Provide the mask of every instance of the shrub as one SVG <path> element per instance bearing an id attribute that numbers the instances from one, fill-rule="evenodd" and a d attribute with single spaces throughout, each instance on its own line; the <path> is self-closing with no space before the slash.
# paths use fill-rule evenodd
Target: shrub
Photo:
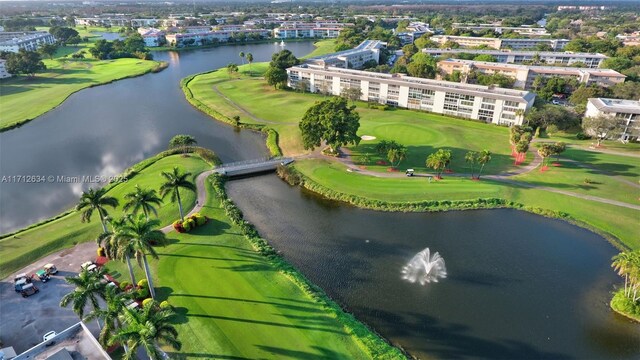
<path id="1" fill-rule="evenodd" d="M 559 130 L 557 125 L 553 124 L 547 127 L 546 132 L 549 134 L 557 133 Z"/>
<path id="2" fill-rule="evenodd" d="M 168 309 L 172 307 L 168 302 L 168 301 L 164 300 L 166 301 L 162 301 L 159 306 L 162 309 Z"/>
<path id="3" fill-rule="evenodd" d="M 138 281 L 137 285 L 141 288 L 148 287 L 148 283 L 146 279 L 142 279 Z"/>
<path id="4" fill-rule="evenodd" d="M 146 287 L 145 287 L 137 290 L 135 294 L 136 299 L 145 299 L 149 297 L 149 289 Z"/>
<path id="5" fill-rule="evenodd" d="M 195 221 L 197 226 L 202 226 L 202 225 L 206 224 L 207 220 L 208 219 L 204 216 L 198 216 L 200 217 L 196 217 Z"/>
<path id="6" fill-rule="evenodd" d="M 183 227 L 188 231 L 189 231 L 197 226 L 194 220 L 190 218 L 189 218 L 183 223 Z"/>
<path id="7" fill-rule="evenodd" d="M 180 233 L 182 233 L 186 232 L 186 231 L 183 226 L 183 224 L 181 220 L 177 220 L 173 222 L 173 226 L 176 231 Z"/>
<path id="8" fill-rule="evenodd" d="M 183 232 L 189 232 L 191 229 L 191 223 L 189 221 L 185 220 L 182 224 Z"/>
<path id="9" fill-rule="evenodd" d="M 576 138 L 579 140 L 586 140 L 591 139 L 591 136 L 588 135 L 582 132 L 578 132 L 577 134 L 576 132 Z"/>
<path id="10" fill-rule="evenodd" d="M 121 282 L 119 286 L 122 291 L 123 289 L 123 291 L 127 289 L 127 288 L 131 286 L 131 283 L 127 281 L 122 281 L 124 282 Z"/>
<path id="11" fill-rule="evenodd" d="M 150 298 L 147 298 L 142 301 L 142 305 L 143 307 L 152 302 L 154 300 Z"/>

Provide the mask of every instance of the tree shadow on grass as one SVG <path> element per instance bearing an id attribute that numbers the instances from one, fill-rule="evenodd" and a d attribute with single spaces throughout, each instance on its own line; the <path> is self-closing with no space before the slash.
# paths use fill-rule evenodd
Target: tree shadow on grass
<path id="1" fill-rule="evenodd" d="M 172 294 L 173 297 L 180 297 L 195 298 L 219 300 L 244 303 L 257 304 L 261 304 L 273 306 L 281 309 L 294 311 L 314 313 L 321 313 L 325 312 L 320 308 L 303 306 L 296 305 L 276 302 L 238 298 L 218 296 L 206 295 L 182 294 Z"/>
<path id="2" fill-rule="evenodd" d="M 249 358 L 238 356 L 218 354 L 202 353 L 186 353 L 182 352 L 178 353 L 174 352 L 166 352 L 170 357 L 172 359 L 183 360 L 197 358 L 209 359 L 230 360 L 252 360 Z"/>
<path id="3" fill-rule="evenodd" d="M 316 352 L 303 351 L 263 345 L 254 345 L 258 348 L 275 356 L 275 358 L 282 359 L 288 358 L 289 359 L 314 360 L 327 360 L 346 359 L 350 359 L 350 357 L 344 354 L 319 346 L 311 346 Z"/>
<path id="4" fill-rule="evenodd" d="M 192 255 L 184 255 L 165 253 L 158 253 L 159 256 L 179 257 L 186 258 L 198 259 L 207 260 L 226 261 L 249 262 L 257 262 L 257 260 L 251 259 L 237 259 L 233 258 L 215 257 L 200 256 Z M 222 267 L 221 269 L 233 269 L 232 267 L 230 268 L 226 268 Z"/>
<path id="5" fill-rule="evenodd" d="M 243 264 L 234 266 L 224 267 L 214 267 L 217 269 L 226 270 L 230 270 L 236 272 L 261 272 L 268 271 L 273 272 L 278 270 L 273 267 L 264 263 L 255 263 L 253 264 Z"/>
<path id="6" fill-rule="evenodd" d="M 199 318 L 212 319 L 216 320 L 238 322 L 251 324 L 256 325 L 260 325 L 278 327 L 298 329 L 314 331 L 328 332 L 340 335 L 349 335 L 344 331 L 340 331 L 333 329 L 326 328 L 314 326 L 298 325 L 268 321 L 257 320 L 253 319 L 242 318 L 222 316 L 218 315 L 200 314 L 187 314 L 187 317 Z"/>

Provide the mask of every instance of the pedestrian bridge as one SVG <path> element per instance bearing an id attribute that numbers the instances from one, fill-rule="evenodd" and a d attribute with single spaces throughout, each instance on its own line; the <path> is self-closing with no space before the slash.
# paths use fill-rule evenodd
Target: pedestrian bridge
<path id="1" fill-rule="evenodd" d="M 278 165 L 287 165 L 293 162 L 295 159 L 288 157 L 278 157 L 276 158 L 267 158 L 236 162 L 223 164 L 215 168 L 214 172 L 227 177 L 252 175 L 266 172 L 275 171 Z"/>

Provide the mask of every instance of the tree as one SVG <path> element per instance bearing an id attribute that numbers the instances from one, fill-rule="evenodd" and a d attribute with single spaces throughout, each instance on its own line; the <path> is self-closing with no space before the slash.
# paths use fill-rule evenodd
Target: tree
<path id="1" fill-rule="evenodd" d="M 543 158 L 542 162 L 541 171 L 545 170 L 547 166 L 547 161 L 548 157 L 550 157 L 552 153 L 552 144 L 546 143 L 542 143 L 544 144 L 540 144 L 538 151 L 539 156 Z"/>
<path id="2" fill-rule="evenodd" d="M 616 136 L 620 135 L 622 129 L 618 120 L 612 117 L 605 115 L 600 115 L 593 117 L 585 117 L 582 122 L 582 127 L 585 133 L 596 136 L 597 140 L 597 144 L 598 148 L 601 144 L 601 141 Z"/>
<path id="3" fill-rule="evenodd" d="M 239 54 L 240 59 L 241 57 L 242 64 L 244 64 L 245 54 L 245 53 L 241 51 Z"/>
<path id="4" fill-rule="evenodd" d="M 439 149 L 434 153 L 430 154 L 427 158 L 425 163 L 427 167 L 434 169 L 436 172 L 436 178 L 441 179 L 442 177 L 442 173 L 448 164 L 451 160 L 451 154 L 450 150 L 446 149 Z"/>
<path id="5" fill-rule="evenodd" d="M 104 325 L 102 328 L 98 339 L 103 346 L 107 346 L 114 332 L 123 327 L 122 326 L 121 317 L 125 307 L 125 302 L 131 298 L 130 294 L 125 292 L 121 292 L 116 286 L 106 286 L 104 292 L 105 308 L 96 308 L 87 316 L 86 320 L 89 321 L 95 319 L 102 319 Z"/>
<path id="6" fill-rule="evenodd" d="M 494 56 L 487 54 L 480 54 L 473 59 L 474 61 L 493 62 L 497 62 L 497 60 Z"/>
<path id="7" fill-rule="evenodd" d="M 252 53 L 247 53 L 246 56 L 247 61 L 249 65 L 249 74 L 251 77 L 251 65 L 254 59 Z"/>
<path id="8" fill-rule="evenodd" d="M 264 76 L 268 84 L 274 86 L 275 89 L 281 88 L 287 85 L 288 76 L 286 70 L 276 67 L 271 67 L 270 65 L 264 74 Z"/>
<path id="9" fill-rule="evenodd" d="M 79 202 L 76 207 L 76 211 L 82 211 L 82 222 L 90 222 L 94 210 L 98 212 L 104 233 L 108 232 L 105 222 L 105 219 L 108 215 L 106 208 L 108 206 L 113 208 L 117 207 L 119 202 L 115 197 L 107 196 L 105 187 L 95 190 L 91 187 L 87 191 L 83 192 Z"/>
<path id="10" fill-rule="evenodd" d="M 475 165 L 477 163 L 478 159 L 478 153 L 474 151 L 468 151 L 465 155 L 465 161 L 470 164 L 471 168 L 471 178 L 474 179 L 474 175 Z"/>
<path id="11" fill-rule="evenodd" d="M 565 151 L 566 151 L 567 146 L 566 145 L 564 142 L 555 142 L 551 147 L 551 155 L 555 155 L 556 157 L 556 161 L 559 161 L 559 155 Z"/>
<path id="12" fill-rule="evenodd" d="M 113 44 L 110 42 L 103 39 L 99 39 L 101 40 L 96 41 L 93 47 L 89 49 L 89 53 L 96 58 L 101 60 L 108 59 L 113 51 Z"/>
<path id="13" fill-rule="evenodd" d="M 612 69 L 616 71 L 621 72 L 635 65 L 634 61 L 630 58 L 624 57 L 613 57 L 606 59 L 602 62 L 601 67 L 607 69 Z"/>
<path id="14" fill-rule="evenodd" d="M 612 95 L 613 98 L 622 99 L 640 99 L 640 82 L 625 81 L 627 82 L 617 84 L 611 87 Z"/>
<path id="15" fill-rule="evenodd" d="M 14 75 L 23 74 L 33 77 L 38 72 L 46 69 L 46 67 L 42 61 L 40 56 L 37 52 L 27 51 L 20 49 L 18 53 L 8 54 L 5 65 L 7 72 Z"/>
<path id="16" fill-rule="evenodd" d="M 436 43 L 430 39 L 431 35 L 427 33 L 423 35 L 414 41 L 415 46 L 420 49 L 429 48 L 435 48 L 437 47 L 437 43 Z"/>
<path id="17" fill-rule="evenodd" d="M 387 158 L 391 164 L 391 166 L 395 168 L 399 165 L 402 160 L 406 159 L 407 153 L 407 148 L 403 146 L 401 146 L 397 148 L 390 149 L 387 154 Z"/>
<path id="18" fill-rule="evenodd" d="M 317 102 L 307 110 L 299 124 L 302 134 L 304 149 L 313 149 L 321 144 L 322 140 L 326 142 L 332 153 L 337 153 L 340 146 L 351 144 L 358 144 L 361 139 L 357 134 L 360 124 L 359 122 L 360 116 L 355 110 L 355 106 L 349 107 L 347 101 L 340 97 L 335 97 L 323 101 Z"/>
<path id="19" fill-rule="evenodd" d="M 348 100 L 351 100 L 353 104 L 354 103 L 362 97 L 362 91 L 360 87 L 351 87 L 347 88 L 343 88 L 340 95 L 344 98 Z"/>
<path id="20" fill-rule="evenodd" d="M 407 73 L 411 76 L 423 78 L 428 78 L 432 79 L 435 78 L 436 71 L 436 67 L 426 63 L 412 62 L 406 66 Z"/>
<path id="21" fill-rule="evenodd" d="M 272 59 L 270 63 L 270 67 L 277 68 L 284 70 L 288 68 L 299 64 L 300 60 L 295 57 L 291 51 L 287 50 L 283 50 L 279 52 L 272 55 Z"/>
<path id="22" fill-rule="evenodd" d="M 191 172 L 182 172 L 175 166 L 171 172 L 162 172 L 161 175 L 165 178 L 165 182 L 160 186 L 160 196 L 164 199 L 167 195 L 171 194 L 170 201 L 178 203 L 181 220 L 184 221 L 183 210 L 180 197 L 180 188 L 196 192 L 198 191 L 194 183 L 187 179 L 191 176 Z"/>
<path id="23" fill-rule="evenodd" d="M 135 217 L 128 217 L 123 230 L 122 238 L 130 244 L 133 254 L 139 265 L 143 264 L 148 285 L 151 297 L 155 299 L 155 292 L 147 259 L 147 254 L 157 260 L 158 256 L 152 244 L 157 244 L 164 245 L 166 241 L 165 233 L 155 228 L 161 223 L 156 219 L 148 220 L 142 215 Z"/>
<path id="24" fill-rule="evenodd" d="M 492 153 L 488 150 L 482 150 L 482 151 L 478 156 L 477 161 L 481 166 L 478 173 L 477 179 L 480 179 L 480 176 L 485 165 L 489 162 L 490 162 Z"/>
<path id="25" fill-rule="evenodd" d="M 139 310 L 124 308 L 122 315 L 123 327 L 119 329 L 108 342 L 109 346 L 119 343 L 126 344 L 128 348 L 123 358 L 125 360 L 137 359 L 136 355 L 138 348 L 143 348 L 152 360 L 157 360 L 164 359 L 163 353 L 158 346 L 158 342 L 166 344 L 177 350 L 181 349 L 181 342 L 177 339 L 178 333 L 172 323 L 172 319 L 174 312 L 169 308 L 160 308 L 154 300 L 146 304 Z"/>
<path id="26" fill-rule="evenodd" d="M 76 30 L 69 27 L 66 27 L 54 26 L 49 29 L 49 33 L 53 35 L 59 43 L 63 45 L 67 43 L 69 39 L 75 36 L 78 36 L 79 34 Z"/>
<path id="27" fill-rule="evenodd" d="M 124 211 L 132 210 L 132 214 L 137 214 L 141 209 L 146 219 L 149 219 L 149 213 L 152 212 L 157 218 L 157 209 L 152 205 L 162 205 L 162 200 L 156 195 L 156 190 L 150 189 L 144 189 L 136 185 L 135 187 L 135 191 L 127 193 L 124 197 L 126 202 L 123 207 Z"/>
<path id="28" fill-rule="evenodd" d="M 612 262 L 611 266 L 617 271 L 620 276 L 624 276 L 625 282 L 624 295 L 632 299 L 634 302 L 638 300 L 637 293 L 638 288 L 640 288 L 640 250 L 633 251 L 628 251 L 622 252 L 612 258 Z"/>
<path id="29" fill-rule="evenodd" d="M 106 284 L 102 281 L 106 271 L 101 267 L 91 271 L 84 269 L 75 277 L 65 277 L 66 282 L 75 286 L 74 290 L 63 297 L 60 302 L 60 307 L 67 307 L 71 302 L 73 311 L 79 316 L 81 320 L 84 320 L 84 313 L 87 305 L 89 304 L 93 307 L 94 311 L 99 309 L 98 298 L 104 299 Z"/>
<path id="30" fill-rule="evenodd" d="M 232 63 L 231 63 L 227 65 L 227 71 L 229 75 L 229 78 L 231 78 L 233 74 L 238 72 L 238 67 L 236 64 Z"/>
<path id="31" fill-rule="evenodd" d="M 607 95 L 607 91 L 605 88 L 595 85 L 590 85 L 588 86 L 582 85 L 575 89 L 569 99 L 570 102 L 575 105 L 585 105 L 589 98 L 605 97 Z"/>
<path id="32" fill-rule="evenodd" d="M 131 257 L 133 254 L 133 250 L 125 235 L 125 227 L 127 223 L 129 215 L 126 215 L 118 219 L 110 219 L 109 222 L 112 228 L 111 232 L 101 233 L 96 240 L 99 246 L 103 247 L 107 255 L 110 259 L 124 261 L 126 262 L 132 285 L 136 283 L 135 275 L 131 263 Z"/>
<path id="33" fill-rule="evenodd" d="M 195 137 L 194 137 L 190 135 L 181 134 L 175 136 L 171 139 L 169 143 L 169 147 L 170 149 L 177 148 L 183 148 L 183 153 L 186 153 L 188 148 L 189 147 L 197 145 L 197 141 L 196 141 Z"/>
<path id="34" fill-rule="evenodd" d="M 38 48 L 38 52 L 42 55 L 47 56 L 52 60 L 58 48 L 58 45 L 54 44 L 43 44 Z"/>

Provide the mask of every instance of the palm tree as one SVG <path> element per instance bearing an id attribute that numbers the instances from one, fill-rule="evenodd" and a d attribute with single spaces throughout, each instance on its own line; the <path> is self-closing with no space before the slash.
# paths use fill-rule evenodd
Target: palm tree
<path id="1" fill-rule="evenodd" d="M 484 167 L 491 159 L 491 152 L 487 150 L 483 150 L 478 156 L 477 162 L 481 165 L 477 178 L 480 179 L 480 176 L 482 171 Z"/>
<path id="2" fill-rule="evenodd" d="M 618 273 L 620 276 L 624 276 L 625 280 L 625 286 L 624 295 L 631 298 L 632 290 L 634 291 L 634 302 L 638 286 L 640 286 L 640 251 L 626 251 L 620 253 L 612 258 L 613 261 L 611 265 Z"/>
<path id="3" fill-rule="evenodd" d="M 166 238 L 164 233 L 156 228 L 160 223 L 158 219 L 148 220 L 141 215 L 137 217 L 132 217 L 128 218 L 124 230 L 121 241 L 126 242 L 126 246 L 123 251 L 131 251 L 140 265 L 144 264 L 144 269 L 150 292 L 151 297 L 155 299 L 155 293 L 149 266 L 147 259 L 147 254 L 157 260 L 158 256 L 153 246 L 155 244 L 164 245 Z"/>
<path id="4" fill-rule="evenodd" d="M 126 262 L 132 284 L 137 284 L 131 263 L 131 256 L 133 253 L 130 242 L 128 242 L 128 238 L 124 236 L 125 232 L 125 226 L 130 216 L 131 215 L 126 215 L 118 219 L 112 219 L 108 220 L 113 231 L 101 234 L 97 239 L 98 245 L 104 248 L 107 255 L 110 259 L 124 260 Z"/>
<path id="5" fill-rule="evenodd" d="M 247 53 L 246 56 L 247 61 L 249 65 L 249 74 L 251 77 L 251 65 L 254 59 L 252 53 Z"/>
<path id="6" fill-rule="evenodd" d="M 401 146 L 397 148 L 390 149 L 387 155 L 388 159 L 391 163 L 392 167 L 397 167 L 402 160 L 406 159 L 407 152 L 407 148 L 403 146 Z"/>
<path id="7" fill-rule="evenodd" d="M 440 150 L 438 150 L 438 152 L 430 154 L 427 158 L 426 163 L 425 163 L 427 167 L 434 169 L 436 172 L 436 178 L 440 179 L 441 177 L 441 173 L 444 168 L 446 164 L 445 161 L 441 155 Z"/>
<path id="8" fill-rule="evenodd" d="M 123 358 L 125 360 L 136 359 L 136 352 L 141 346 L 145 351 L 152 360 L 164 359 L 163 353 L 158 346 L 158 342 L 166 344 L 177 350 L 181 348 L 181 343 L 177 338 L 178 334 L 176 329 L 171 323 L 171 318 L 174 314 L 173 309 L 160 309 L 155 301 L 151 301 L 144 306 L 141 310 L 123 309 L 122 318 L 124 326 L 117 331 L 108 342 L 109 346 L 117 343 L 126 344 L 128 347 Z"/>
<path id="9" fill-rule="evenodd" d="M 244 52 L 240 52 L 239 55 L 241 58 L 242 64 L 244 64 L 245 53 Z"/>
<path id="10" fill-rule="evenodd" d="M 151 189 L 143 189 L 136 185 L 135 187 L 135 191 L 127 194 L 124 197 L 127 202 L 123 206 L 123 211 L 129 211 L 130 208 L 133 214 L 137 214 L 141 208 L 147 220 L 149 217 L 149 213 L 152 212 L 157 218 L 157 209 L 152 205 L 162 205 L 162 200 L 157 195 L 155 190 Z"/>
<path id="11" fill-rule="evenodd" d="M 102 280 L 107 272 L 102 268 L 98 268 L 91 272 L 84 269 L 75 277 L 65 277 L 66 282 L 75 285 L 75 289 L 71 292 L 67 294 L 61 299 L 60 306 L 65 308 L 71 302 L 73 310 L 82 320 L 84 320 L 84 311 L 89 302 L 95 311 L 99 310 L 98 298 L 104 298 L 106 284 Z M 100 328 L 100 323 L 98 320 L 98 325 Z"/>
<path id="12" fill-rule="evenodd" d="M 107 286 L 104 295 L 106 306 L 104 309 L 95 309 L 87 316 L 86 320 L 99 319 L 103 319 L 104 325 L 99 336 L 100 343 L 106 346 L 113 334 L 116 330 L 122 328 L 122 322 L 120 318 L 125 307 L 125 301 L 131 298 L 130 293 L 121 292 L 116 286 Z"/>
<path id="13" fill-rule="evenodd" d="M 475 164 L 477 163 L 478 159 L 478 153 L 474 151 L 468 151 L 465 156 L 465 161 L 471 165 L 471 176 L 473 180 L 474 178 L 474 174 Z"/>
<path id="14" fill-rule="evenodd" d="M 161 175 L 167 180 L 160 186 L 160 196 L 164 199 L 167 195 L 171 194 L 170 200 L 173 202 L 178 202 L 181 220 L 184 221 L 184 216 L 180 196 L 179 189 L 183 188 L 197 193 L 197 189 L 194 183 L 188 180 L 188 177 L 192 174 L 189 172 L 182 173 L 177 167 L 174 167 L 172 172 L 162 172 Z"/>
<path id="15" fill-rule="evenodd" d="M 84 210 L 82 213 L 82 222 L 90 222 L 94 210 L 99 214 L 104 233 L 108 231 L 105 223 L 105 219 L 108 214 L 105 207 L 109 206 L 114 208 L 118 206 L 118 200 L 114 197 L 106 196 L 106 189 L 102 188 L 95 190 L 91 188 L 84 192 L 83 193 L 75 209 L 79 211 Z"/>

